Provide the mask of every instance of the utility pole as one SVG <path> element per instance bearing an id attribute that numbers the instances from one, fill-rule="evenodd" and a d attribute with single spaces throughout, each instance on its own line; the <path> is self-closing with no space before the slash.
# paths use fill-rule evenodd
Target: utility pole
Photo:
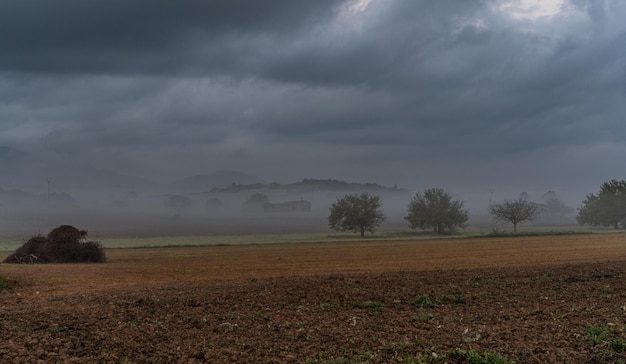
<path id="1" fill-rule="evenodd" d="M 51 181 L 52 181 L 51 177 L 48 177 L 47 182 L 47 194 L 48 200 L 50 200 L 51 194 Z"/>

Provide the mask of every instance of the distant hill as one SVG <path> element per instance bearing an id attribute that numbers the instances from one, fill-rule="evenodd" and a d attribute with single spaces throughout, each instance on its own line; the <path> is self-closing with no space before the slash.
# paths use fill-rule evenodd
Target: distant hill
<path id="1" fill-rule="evenodd" d="M 217 188 L 224 188 L 237 185 L 252 185 L 259 184 L 264 186 L 265 182 L 259 178 L 253 175 L 234 171 L 218 171 L 210 174 L 192 176 L 181 179 L 171 183 L 169 187 L 181 190 L 208 191 Z"/>
<path id="2" fill-rule="evenodd" d="M 256 189 L 286 190 L 290 192 L 305 192 L 316 191 L 351 192 L 357 191 L 366 192 L 401 191 L 406 193 L 406 189 L 398 189 L 397 186 L 391 187 L 387 187 L 374 183 L 358 183 L 342 181 L 334 179 L 304 179 L 301 181 L 287 184 L 273 183 L 266 185 L 261 183 L 243 184 L 234 184 L 221 188 L 217 187 L 212 189 L 211 192 L 235 193 L 247 190 Z"/>
<path id="3" fill-rule="evenodd" d="M 274 184 L 270 185 L 270 188 L 283 188 L 292 191 L 298 191 L 325 190 L 339 192 L 362 191 L 373 192 L 397 190 L 397 186 L 391 187 L 387 187 L 374 183 L 361 183 L 349 182 L 333 179 L 304 179 L 302 181 L 284 185 Z"/>

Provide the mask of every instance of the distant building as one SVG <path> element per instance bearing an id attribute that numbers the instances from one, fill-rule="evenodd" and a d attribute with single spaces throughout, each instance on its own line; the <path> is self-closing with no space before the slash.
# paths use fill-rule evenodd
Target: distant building
<path id="1" fill-rule="evenodd" d="M 290 201 L 279 203 L 270 203 L 268 202 L 264 204 L 264 212 L 311 212 L 311 201 L 302 200 L 296 201 Z"/>

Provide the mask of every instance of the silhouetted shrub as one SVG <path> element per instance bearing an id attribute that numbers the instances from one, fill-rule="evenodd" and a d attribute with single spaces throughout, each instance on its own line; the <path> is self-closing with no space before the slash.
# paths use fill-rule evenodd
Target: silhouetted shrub
<path id="1" fill-rule="evenodd" d="M 44 263 L 49 261 L 43 259 L 45 255 L 44 251 L 46 248 L 45 246 L 48 242 L 47 238 L 40 235 L 37 235 L 32 237 L 27 241 L 19 248 L 12 254 L 7 257 L 3 262 L 6 263 Z"/>
<path id="2" fill-rule="evenodd" d="M 87 235 L 87 230 L 81 230 L 69 225 L 61 225 L 50 232 L 46 237 L 39 235 L 32 237 L 12 254 L 5 259 L 3 263 L 67 263 L 90 262 L 104 262 L 106 259 L 104 250 L 99 242 L 84 242 Z"/>
<path id="3" fill-rule="evenodd" d="M 93 262 L 95 263 L 100 262 L 104 262 L 106 257 L 105 256 L 103 248 L 99 242 L 93 242 L 89 241 L 84 243 L 83 243 L 79 258 L 81 262 Z"/>
<path id="4" fill-rule="evenodd" d="M 50 231 L 47 237 L 49 242 L 56 243 L 75 243 L 79 242 L 87 236 L 87 230 L 80 230 L 70 225 L 62 225 Z"/>

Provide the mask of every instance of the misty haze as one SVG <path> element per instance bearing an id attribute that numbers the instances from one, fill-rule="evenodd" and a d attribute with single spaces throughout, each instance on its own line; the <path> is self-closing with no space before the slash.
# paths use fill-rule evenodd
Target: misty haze
<path id="1" fill-rule="evenodd" d="M 131 190 L 113 190 L 79 191 L 75 193 L 57 192 L 51 187 L 51 192 L 32 193 L 15 189 L 0 191 L 0 196 L 3 208 L 2 231 L 5 238 L 41 232 L 68 221 L 80 226 L 88 227 L 91 236 L 150 236 L 171 235 L 236 234 L 316 232 L 329 233 L 327 219 L 330 205 L 345 194 L 365 191 L 381 195 L 385 201 L 385 212 L 393 218 L 388 228 L 398 228 L 410 197 L 410 191 L 395 187 L 387 187 L 372 183 L 352 183 L 334 180 L 306 179 L 295 183 L 267 183 L 251 175 L 232 172 L 219 172 L 214 174 L 187 178 L 162 186 L 155 185 Z M 254 201 L 260 196 L 262 201 Z"/>
<path id="2" fill-rule="evenodd" d="M 57 191 L 55 180 L 48 179 L 50 190 L 36 193 L 19 189 L 0 189 L 0 201 L 2 205 L 2 219 L 0 223 L 3 238 L 13 238 L 45 232 L 60 224 L 71 223 L 88 229 L 92 237 L 102 238 L 120 236 L 207 235 L 301 233 L 331 233 L 328 227 L 329 208 L 337 200 L 347 194 L 366 192 L 381 197 L 386 220 L 380 227 L 381 231 L 409 231 L 406 221 L 407 206 L 416 191 L 398 186 L 385 186 L 374 183 L 349 182 L 332 179 L 307 179 L 289 183 L 267 182 L 255 176 L 237 172 L 223 171 L 184 178 L 165 185 L 152 184 L 129 189 L 106 189 L 106 181 L 100 181 L 101 187 L 96 190 L 80 190 Z M 497 195 L 493 188 L 480 196 L 464 197 L 456 192 L 453 197 L 463 200 L 470 214 L 470 224 L 476 227 L 488 227 L 492 225 L 488 212 L 488 206 Z M 574 208 L 554 214 L 543 214 L 536 224 L 575 225 Z M 543 205 L 551 198 L 559 198 L 553 190 L 540 195 L 531 196 L 524 192 L 525 197 Z"/>
<path id="3" fill-rule="evenodd" d="M 0 23 L 5 25 L 0 40 L 0 222 L 3 236 L 47 230 L 59 223 L 76 223 L 99 234 L 222 233 L 242 229 L 323 231 L 329 203 L 341 195 L 323 191 L 261 191 L 274 203 L 303 199 L 312 201 L 312 213 L 290 216 L 244 213 L 239 209 L 249 193 L 215 193 L 210 190 L 236 184 L 289 184 L 308 179 L 370 183 L 407 192 L 383 195 L 384 210 L 391 216 L 381 228 L 405 227 L 402 217 L 412 193 L 441 187 L 466 203 L 472 223 L 491 224 L 484 218 L 490 202 L 516 198 L 523 193 L 538 204 L 549 191 L 574 210 L 605 181 L 623 178 L 625 91 L 623 24 L 624 5 L 618 1 L 499 1 L 438 3 L 398 0 L 354 0 L 243 2 L 187 2 L 176 7 L 144 1 L 100 4 L 96 8 L 75 0 L 62 3 L 1 1 Z M 178 212 L 164 207 L 164 200 L 173 193 L 187 196 L 191 204 Z M 204 207 L 209 198 L 218 198 L 223 205 L 211 212 Z"/>
<path id="4" fill-rule="evenodd" d="M 0 0 L 0 363 L 626 363 L 626 162 L 626 0 L 125 0 Z"/>

